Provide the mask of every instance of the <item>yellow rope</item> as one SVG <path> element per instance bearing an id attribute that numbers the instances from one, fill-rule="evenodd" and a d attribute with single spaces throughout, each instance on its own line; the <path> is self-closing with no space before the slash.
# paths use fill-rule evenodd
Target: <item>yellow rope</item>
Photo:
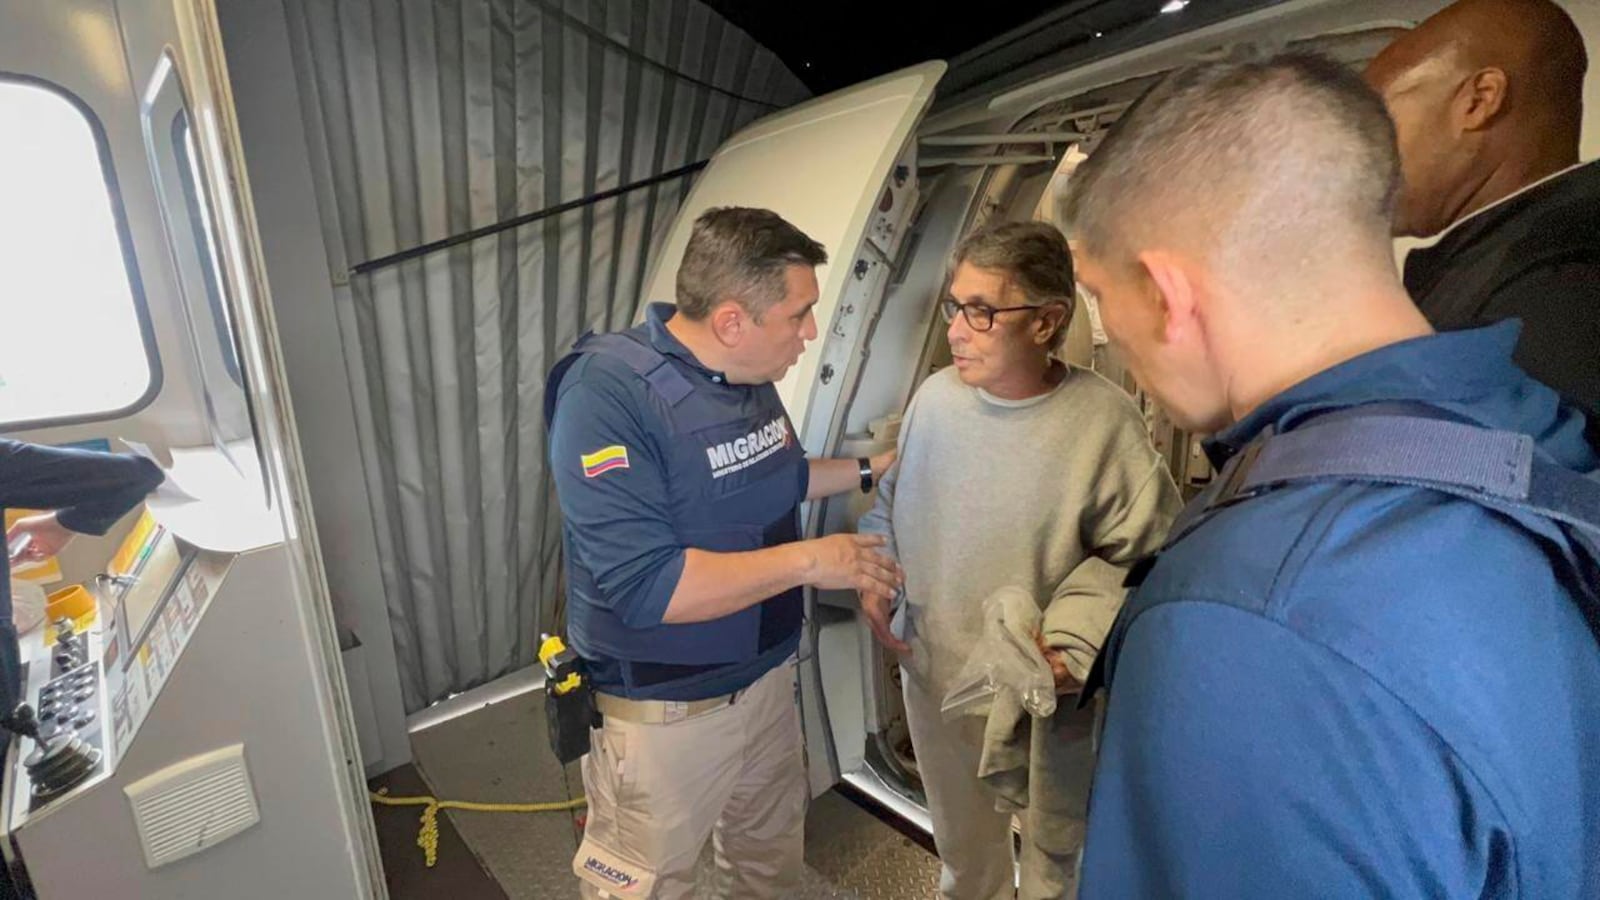
<path id="1" fill-rule="evenodd" d="M 420 820 L 421 827 L 416 843 L 424 852 L 427 867 L 432 868 L 436 863 L 439 837 L 438 833 L 437 816 L 440 809 L 452 809 L 481 812 L 536 813 L 570 811 L 586 807 L 586 797 L 568 801 L 540 803 L 487 803 L 464 801 L 441 801 L 431 796 L 389 797 L 386 788 L 371 793 L 371 801 L 389 807 L 420 806 L 424 807 Z"/>

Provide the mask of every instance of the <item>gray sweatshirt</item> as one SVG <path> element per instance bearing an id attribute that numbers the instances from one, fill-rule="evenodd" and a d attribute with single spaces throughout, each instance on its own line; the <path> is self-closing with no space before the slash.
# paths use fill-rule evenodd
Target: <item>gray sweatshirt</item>
<path id="1" fill-rule="evenodd" d="M 965 662 L 972 640 L 983 632 L 981 603 L 1000 587 L 1017 586 L 1034 595 L 1045 615 L 1046 644 L 1079 649 L 1069 655 L 1069 665 L 1079 677 L 1103 640 L 1125 595 L 1118 577 L 1108 578 L 1106 562 L 1120 568 L 1159 548 L 1182 503 L 1164 462 L 1152 445 L 1136 405 L 1124 391 L 1092 372 L 1074 367 L 1052 392 L 1022 401 L 1005 401 L 962 383 L 953 367 L 927 378 L 908 406 L 899 436 L 899 463 L 882 479 L 874 508 L 861 519 L 859 532 L 883 534 L 906 573 L 906 632 L 913 651 L 902 667 L 941 698 Z"/>

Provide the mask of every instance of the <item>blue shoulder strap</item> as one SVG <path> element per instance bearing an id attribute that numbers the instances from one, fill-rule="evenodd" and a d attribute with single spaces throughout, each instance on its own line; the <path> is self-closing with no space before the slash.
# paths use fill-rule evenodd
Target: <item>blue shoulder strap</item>
<path id="1" fill-rule="evenodd" d="M 1551 537 L 1537 529 L 1543 520 L 1569 539 L 1553 551 L 1565 564 L 1563 572 L 1592 634 L 1600 644 L 1600 478 L 1567 469 L 1537 457 L 1531 436 L 1474 425 L 1436 408 L 1412 403 L 1384 403 L 1339 410 L 1287 433 L 1267 432 L 1228 461 L 1211 484 L 1185 508 L 1172 527 L 1166 545 L 1170 546 L 1201 526 L 1217 511 L 1286 486 L 1308 482 L 1350 481 L 1411 486 L 1453 495 L 1496 511 L 1548 541 Z M 1103 649 L 1089 672 L 1080 706 L 1105 682 L 1106 655 Z M 1149 557 L 1132 567 L 1127 584 L 1136 586 L 1152 568 L 1156 557 Z"/>
<path id="2" fill-rule="evenodd" d="M 1521 433 L 1495 430 L 1457 420 L 1435 409 L 1411 404 L 1383 404 L 1344 410 L 1286 433 L 1265 435 L 1224 465 L 1213 487 L 1195 501 L 1174 526 L 1169 545 L 1197 527 L 1217 510 L 1290 484 L 1320 481 L 1354 481 L 1412 486 L 1449 494 L 1494 510 L 1528 527 L 1544 519 L 1571 539 L 1562 550 L 1583 600 L 1581 606 L 1595 636 L 1600 641 L 1600 478 L 1576 472 L 1536 456 L 1534 439 Z"/>
<path id="3" fill-rule="evenodd" d="M 619 332 L 596 335 L 587 331 L 575 343 L 572 351 L 556 363 L 547 378 L 544 399 L 544 418 L 547 429 L 552 425 L 561 381 L 572 365 L 585 353 L 601 353 L 620 359 L 670 405 L 674 407 L 693 392 L 693 387 L 680 371 L 668 362 L 666 355 L 626 332 Z"/>
<path id="4" fill-rule="evenodd" d="M 1555 521 L 1591 544 L 1600 540 L 1600 480 L 1536 457 L 1534 440 L 1527 435 L 1389 409 L 1362 412 L 1360 407 L 1283 434 L 1271 435 L 1250 445 L 1218 473 L 1222 488 L 1205 504 L 1212 510 L 1290 483 L 1320 480 L 1360 481 L 1415 486 L 1449 493 L 1513 515 L 1527 514 Z"/>

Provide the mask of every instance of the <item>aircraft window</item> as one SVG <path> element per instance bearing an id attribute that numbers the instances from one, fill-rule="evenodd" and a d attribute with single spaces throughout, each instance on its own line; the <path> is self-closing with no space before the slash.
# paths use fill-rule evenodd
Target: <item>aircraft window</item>
<path id="1" fill-rule="evenodd" d="M 113 170 L 100 124 L 80 101 L 51 84 L 4 75 L 0 80 L 0 155 L 0 336 L 0 428 L 8 430 L 124 416 L 149 402 L 158 390 L 160 369 Z"/>

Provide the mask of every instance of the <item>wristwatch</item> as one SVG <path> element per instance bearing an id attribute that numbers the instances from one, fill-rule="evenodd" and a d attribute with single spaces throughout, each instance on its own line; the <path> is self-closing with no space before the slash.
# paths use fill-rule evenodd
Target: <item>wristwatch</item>
<path id="1" fill-rule="evenodd" d="M 874 484 L 874 479 L 870 458 L 858 458 L 858 462 L 860 467 L 860 487 L 862 493 L 870 493 Z"/>

